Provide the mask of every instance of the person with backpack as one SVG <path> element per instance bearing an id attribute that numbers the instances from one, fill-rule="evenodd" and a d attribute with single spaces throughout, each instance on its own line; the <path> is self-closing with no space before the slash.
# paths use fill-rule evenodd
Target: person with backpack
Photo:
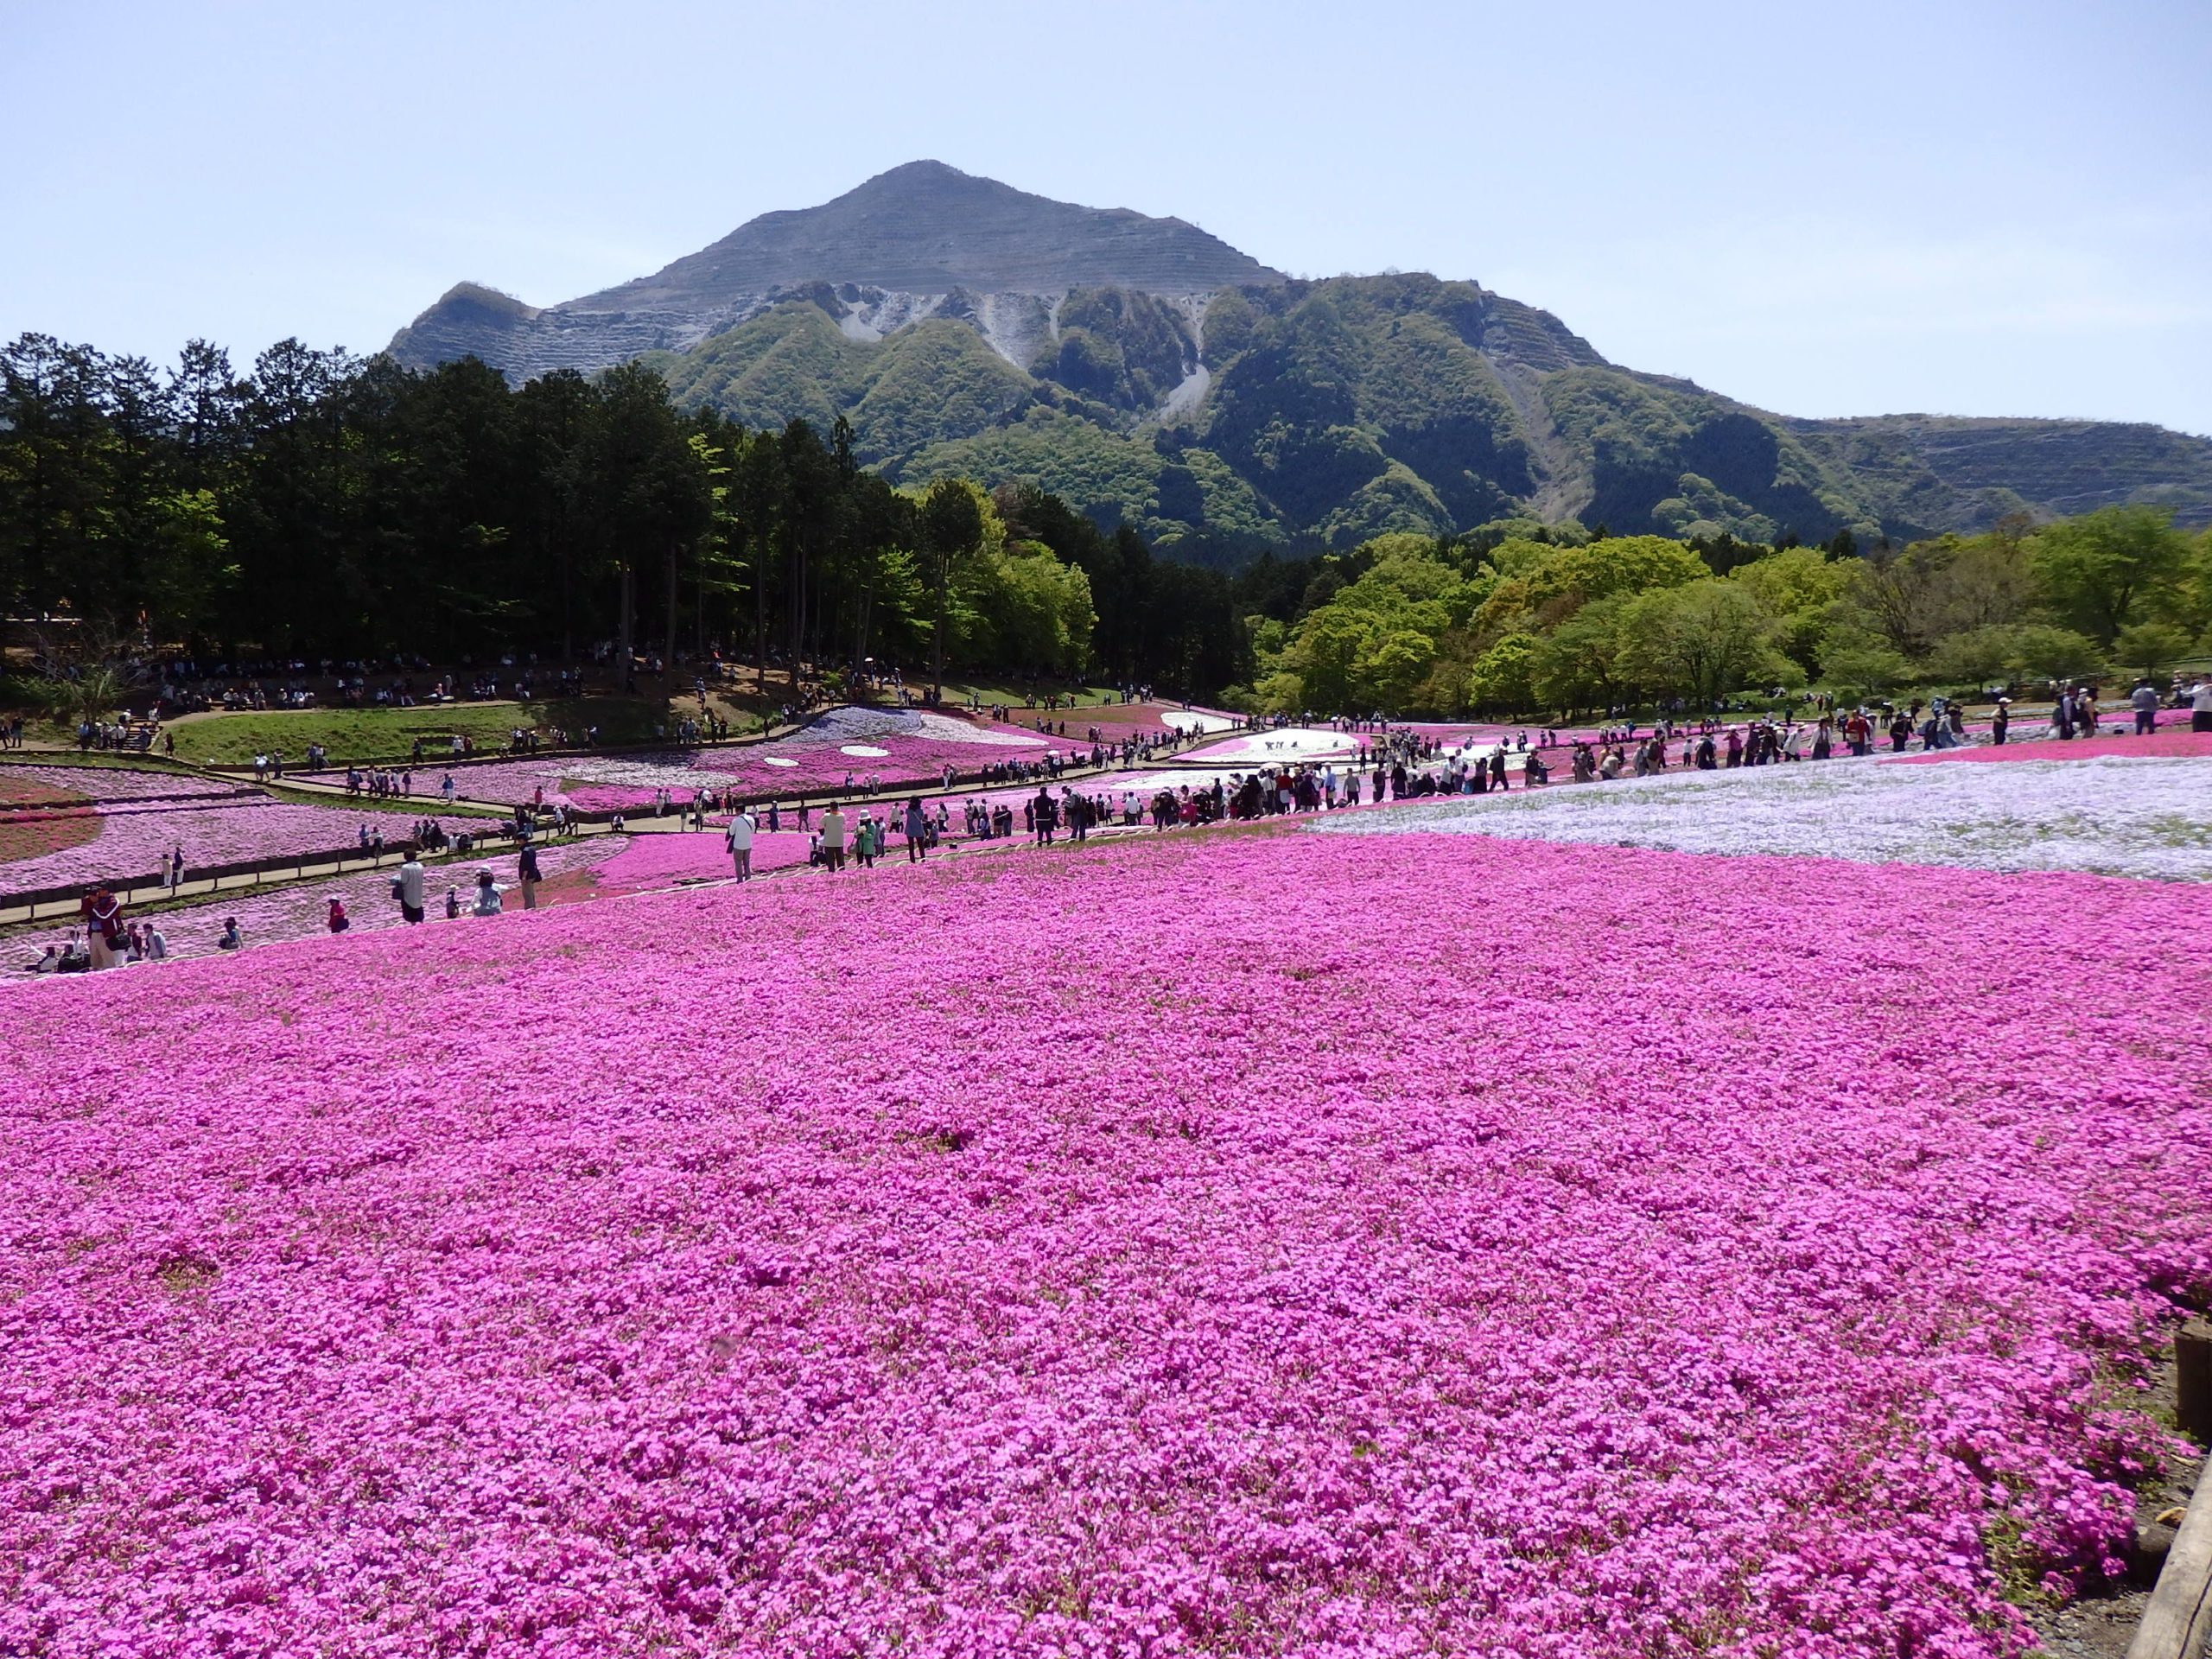
<path id="1" fill-rule="evenodd" d="M 117 965 L 121 959 L 120 950 L 126 932 L 121 901 L 104 883 L 88 890 L 79 908 L 86 922 L 87 945 L 92 969 L 96 971 Z"/>

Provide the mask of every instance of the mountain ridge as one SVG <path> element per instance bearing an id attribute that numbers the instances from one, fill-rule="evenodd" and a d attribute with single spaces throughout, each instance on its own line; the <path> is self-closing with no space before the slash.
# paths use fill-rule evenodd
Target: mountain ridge
<path id="1" fill-rule="evenodd" d="M 1058 202 L 931 161 L 892 168 L 817 207 L 766 213 L 649 276 L 543 308 L 474 283 L 459 283 L 393 338 L 390 354 L 414 368 L 474 355 L 517 381 L 562 367 L 589 372 L 640 358 L 660 368 L 677 397 L 758 425 L 850 419 L 864 460 L 904 483 L 956 472 L 1043 484 L 1104 521 L 1128 520 L 1160 542 L 1342 542 L 1392 529 L 1446 534 L 1491 518 L 1527 516 L 1681 535 L 1910 537 L 1982 527 L 2011 512 L 2041 518 L 2117 501 L 2152 500 L 2190 522 L 2212 519 L 2212 442 L 2143 423 L 1902 415 L 1813 420 L 1758 410 L 1686 380 L 1614 365 L 1553 315 L 1469 283 L 1413 272 L 1310 280 L 1288 277 L 1183 220 Z"/>

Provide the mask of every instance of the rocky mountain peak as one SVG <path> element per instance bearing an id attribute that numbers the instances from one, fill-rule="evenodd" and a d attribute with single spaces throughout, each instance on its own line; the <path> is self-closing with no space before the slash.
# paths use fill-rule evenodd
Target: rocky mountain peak
<path id="1" fill-rule="evenodd" d="M 877 319 L 966 315 L 1000 352 L 1027 346 L 1033 327 L 1001 327 L 991 319 L 1048 317 L 1062 297 L 1077 289 L 1123 289 L 1189 306 L 1227 287 L 1280 287 L 1287 278 L 1185 220 L 1056 201 L 929 159 L 893 167 L 819 207 L 762 213 L 715 243 L 650 275 L 541 310 L 473 283 L 460 284 L 396 335 L 389 349 L 400 362 L 420 367 L 472 354 L 519 380 L 553 368 L 598 369 L 654 349 L 683 350 L 798 294 L 819 289 L 868 294 L 868 312 L 850 325 L 859 338 L 877 334 Z"/>
<path id="2" fill-rule="evenodd" d="M 926 159 L 893 168 L 817 207 L 760 214 L 721 239 L 653 273 L 561 308 L 595 311 L 726 304 L 737 296 L 810 283 L 849 283 L 893 291 L 1057 294 L 1077 288 L 1114 286 L 1171 295 L 1205 293 L 1229 285 L 1280 283 L 1282 276 L 1185 220 L 1059 202 Z"/>

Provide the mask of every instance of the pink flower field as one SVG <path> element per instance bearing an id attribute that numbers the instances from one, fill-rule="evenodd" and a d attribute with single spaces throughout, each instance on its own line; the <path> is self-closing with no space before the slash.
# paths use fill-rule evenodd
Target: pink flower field
<path id="1" fill-rule="evenodd" d="M 48 851 L 23 842 L 29 855 L 0 861 L 0 891 L 19 893 L 80 882 L 143 878 L 160 872 L 173 847 L 182 846 L 188 870 L 262 859 L 343 849 L 355 845 L 362 823 L 395 842 L 414 820 L 402 814 L 275 800 L 253 789 L 179 774 L 71 767 L 22 768 L 29 780 L 92 797 L 92 804 L 53 810 L 94 820 L 95 832 L 80 839 L 62 837 Z M 484 820 L 448 817 L 441 821 L 452 831 L 484 827 Z"/>
<path id="2" fill-rule="evenodd" d="M 1891 764 L 1914 763 L 1936 764 L 1958 761 L 2054 760 L 2088 759 L 2101 756 L 2163 758 L 2212 757 L 2212 733 L 2200 734 L 2190 731 L 2185 715 L 2178 721 L 2170 714 L 2158 731 L 2141 736 L 2128 734 L 2065 741 L 2049 739 L 1930 752 L 1918 751 L 1892 759 Z"/>
<path id="3" fill-rule="evenodd" d="M 594 872 L 595 887 L 605 892 L 639 892 L 670 887 L 681 882 L 732 879 L 733 864 L 719 828 L 704 832 L 665 832 L 635 836 L 622 852 L 599 863 Z M 752 868 L 756 874 L 806 863 L 811 836 L 794 830 L 772 833 L 763 830 L 755 835 Z"/>
<path id="4" fill-rule="evenodd" d="M 364 934 L 404 925 L 390 892 L 395 865 L 324 879 L 218 893 L 199 901 L 156 912 L 125 911 L 130 921 L 158 921 L 174 960 L 215 955 L 224 918 L 236 917 L 248 946 L 326 937 L 328 899 L 336 897 L 345 906 L 351 923 L 346 938 L 358 941 Z M 491 868 L 497 881 L 510 889 L 505 903 L 516 907 L 517 855 L 512 853 L 430 866 L 426 882 L 433 918 L 441 922 L 447 888 L 458 888 L 466 905 L 478 869 Z M 628 837 L 603 836 L 541 846 L 539 864 L 550 890 L 558 878 L 575 875 L 620 856 Z M 0 980 L 27 976 L 48 945 L 60 946 L 79 928 L 71 921 L 17 931 L 0 942 Z M 167 968 L 145 963 L 128 968 L 140 981 L 141 995 L 151 982 L 168 988 L 175 980 L 148 981 L 146 976 L 169 973 Z"/>
<path id="5" fill-rule="evenodd" d="M 2212 892 L 2164 884 L 1416 835 L 1369 838 L 1236 830 L 878 870 L 865 886 L 816 877 L 661 893 L 10 988 L 0 1080 L 10 1154 L 0 1174 L 0 1652 L 73 1655 L 1031 1655 L 1999 1656 L 2026 1645 L 2013 1597 L 2062 1590 L 2110 1564 L 2133 1512 L 2123 1481 L 2167 1448 L 2133 1400 L 2164 1320 L 2212 1288 L 2212 1024 L 2202 986 Z"/>

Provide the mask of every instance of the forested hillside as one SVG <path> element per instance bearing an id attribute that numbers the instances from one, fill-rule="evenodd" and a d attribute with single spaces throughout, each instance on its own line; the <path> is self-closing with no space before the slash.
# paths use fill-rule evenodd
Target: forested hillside
<path id="1" fill-rule="evenodd" d="M 239 375 L 219 350 L 194 341 L 172 372 L 36 335 L 0 349 L 0 608 L 14 618 L 63 617 L 95 651 L 180 644 L 202 654 L 338 658 L 423 655 L 442 662 L 536 652 L 568 661 L 606 641 L 618 652 L 719 649 L 766 663 L 890 663 L 1020 676 L 1085 676 L 1208 695 L 1249 675 L 1243 608 L 1226 575 L 1154 557 L 1132 528 L 1113 532 L 1034 486 L 948 476 L 907 492 L 861 467 L 842 419 L 749 429 L 711 410 L 680 411 L 654 370 L 622 366 L 594 379 L 560 371 L 516 388 L 473 359 L 425 372 L 282 343 Z"/>
<path id="2" fill-rule="evenodd" d="M 1194 322 L 1140 292 L 1107 289 L 1071 292 L 1027 366 L 1010 362 L 969 322 L 939 315 L 875 341 L 847 332 L 848 305 L 827 287 L 789 299 L 686 352 L 649 354 L 683 403 L 708 405 L 748 423 L 849 417 L 861 458 L 903 483 L 959 474 L 1020 477 L 1189 554 L 1268 541 L 1342 546 L 1392 531 L 1447 536 L 1505 515 L 1605 524 L 1615 532 L 1825 540 L 1847 527 L 1867 541 L 1985 529 L 2012 512 L 2043 518 L 2131 501 L 2168 506 L 2188 523 L 2212 518 L 2212 443 L 2145 424 L 1906 416 L 1825 423 L 1776 416 L 1692 385 L 1612 366 L 1554 318 L 1468 283 L 1395 275 L 1229 289 L 1213 296 Z"/>
<path id="3" fill-rule="evenodd" d="M 2184 524 L 2212 521 L 2212 441 L 2143 424 L 1906 416 L 1827 422 L 1775 416 L 1696 385 L 1612 365 L 1556 317 L 1467 282 L 1412 273 L 1294 282 L 1183 220 L 1058 202 L 928 161 L 895 168 L 817 207 L 764 214 L 651 276 L 543 309 L 461 283 L 393 337 L 389 353 L 416 369 L 475 355 L 518 385 L 560 367 L 589 373 L 642 359 L 666 375 L 678 401 L 756 428 L 848 420 L 859 460 L 902 486 L 960 475 L 1022 480 L 1052 492 L 1108 527 L 1126 523 L 1185 560 L 1232 563 L 1260 544 L 1342 548 L 1391 531 L 1447 536 L 1513 514 L 1631 533 L 1823 541 L 1847 528 L 1867 543 L 1985 530 L 2016 512 L 2043 519 L 2128 502 L 2171 508 Z"/>
<path id="4" fill-rule="evenodd" d="M 1269 710 L 1432 715 L 1555 715 L 1675 702 L 1699 709 L 1745 690 L 1785 695 L 1819 686 L 1847 703 L 1916 689 L 1977 693 L 1993 685 L 2160 678 L 2182 661 L 2212 654 L 2212 531 L 2186 534 L 2161 509 L 2124 505 L 2037 527 L 2017 518 L 1982 534 L 1859 550 L 1847 531 L 1825 547 L 1593 536 L 1579 527 L 1504 522 L 1452 540 L 1393 533 L 1299 568 L 1306 586 L 1253 618 L 1257 706 Z"/>
<path id="5" fill-rule="evenodd" d="M 1443 502 L 1407 459 L 1431 445 L 1484 453 L 1517 493 L 1466 472 L 1443 521 L 1491 513 L 1464 531 L 1368 528 L 1363 512 L 1332 520 L 1352 545 L 1287 556 L 1267 550 L 1226 571 L 1154 555 L 1144 520 L 1104 528 L 1087 508 L 1141 442 L 1065 408 L 1039 406 L 987 437 L 925 445 L 926 461 L 871 471 L 868 444 L 941 415 L 895 372 L 906 361 L 966 362 L 987 387 L 989 354 L 949 322 L 863 347 L 799 312 L 761 320 L 788 348 L 750 359 L 764 374 L 799 359 L 883 371 L 854 406 L 875 423 L 864 429 L 833 401 L 780 424 L 748 424 L 708 399 L 686 408 L 655 364 L 540 376 L 518 389 L 473 359 L 425 372 L 282 344 L 238 375 L 220 353 L 195 341 L 173 372 L 30 335 L 0 351 L 0 596 L 14 616 L 70 615 L 94 639 L 313 658 L 472 656 L 720 650 L 758 661 L 1111 679 L 1288 713 L 1432 715 L 1559 710 L 1811 684 L 1853 692 L 2159 669 L 2212 646 L 2212 534 L 2177 528 L 2168 508 L 2118 505 L 2049 524 L 2017 511 L 1980 532 L 1865 541 L 1833 503 L 1844 486 L 1813 445 L 1735 415 L 1692 428 L 1688 397 L 1579 360 L 1577 343 L 1536 332 L 1513 350 L 1557 358 L 1541 384 L 1564 443 L 1595 458 L 1669 445 L 1745 489 L 1746 467 L 1773 474 L 1740 512 L 1671 496 L 1646 515 L 1664 529 L 1619 535 L 1631 468 L 1606 462 L 1599 493 L 1554 504 L 1619 522 L 1542 521 L 1512 509 L 1559 484 L 1558 462 L 1527 442 L 1509 378 L 1473 347 L 1440 341 L 1436 312 L 1397 319 L 1400 347 L 1452 368 L 1448 436 L 1392 394 L 1416 372 L 1332 378 L 1314 340 L 1390 332 L 1381 309 L 1339 293 L 1321 315 L 1291 296 L 1281 315 L 1244 302 L 1243 341 L 1198 418 L 1211 445 L 1152 452 L 1192 499 L 1224 503 L 1255 536 L 1282 535 L 1284 499 L 1319 512 L 1339 493 L 1378 510 Z M 1800 545 L 1796 523 L 1836 525 L 1820 544 Z"/>

